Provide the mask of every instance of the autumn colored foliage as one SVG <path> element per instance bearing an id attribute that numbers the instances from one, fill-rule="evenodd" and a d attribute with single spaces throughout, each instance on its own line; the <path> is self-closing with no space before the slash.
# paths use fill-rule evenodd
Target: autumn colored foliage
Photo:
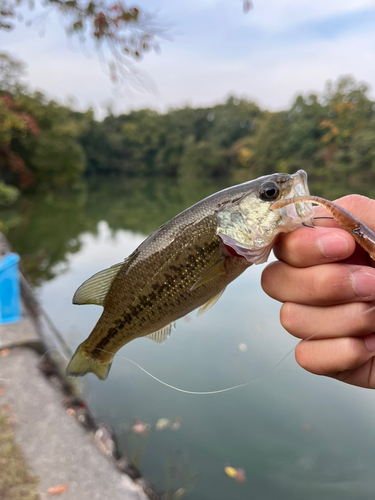
<path id="1" fill-rule="evenodd" d="M 335 84 L 328 84 L 323 94 L 299 95 L 289 109 L 279 112 L 263 110 L 253 102 L 231 96 L 225 103 L 205 108 L 193 108 L 173 109 L 164 114 L 146 109 L 116 116 L 111 113 L 102 121 L 96 121 L 91 109 L 82 113 L 48 100 L 39 92 L 33 93 L 18 83 L 17 72 L 21 68 L 4 54 L 0 58 L 0 181 L 17 187 L 22 190 L 27 188 L 55 191 L 73 185 L 84 177 L 97 175 L 138 176 L 166 176 L 178 178 L 211 178 L 226 177 L 229 182 L 239 182 L 274 172 L 294 172 L 301 168 L 307 171 L 311 178 L 323 181 L 338 179 L 350 181 L 362 177 L 368 180 L 375 178 L 375 103 L 369 98 L 367 87 L 349 77 L 342 78 Z"/>
<path id="2" fill-rule="evenodd" d="M 3 170 L 8 170 L 14 175 L 12 176 L 16 184 L 22 189 L 32 185 L 35 179 L 24 161 L 11 147 L 12 139 L 18 136 L 24 137 L 28 134 L 36 136 L 40 133 L 36 120 L 28 113 L 22 110 L 16 103 L 12 96 L 8 94 L 0 95 L 0 165 Z"/>

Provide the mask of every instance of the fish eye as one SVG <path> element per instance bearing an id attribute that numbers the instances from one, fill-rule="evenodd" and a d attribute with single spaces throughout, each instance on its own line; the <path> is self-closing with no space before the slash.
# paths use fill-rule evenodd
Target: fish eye
<path id="1" fill-rule="evenodd" d="M 276 200 L 279 196 L 280 192 L 280 188 L 279 187 L 276 183 L 272 182 L 267 182 L 260 187 L 259 196 L 261 200 L 266 201 L 272 201 Z"/>

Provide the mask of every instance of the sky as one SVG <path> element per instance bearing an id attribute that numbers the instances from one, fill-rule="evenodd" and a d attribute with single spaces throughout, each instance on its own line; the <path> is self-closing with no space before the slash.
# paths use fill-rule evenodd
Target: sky
<path id="1" fill-rule="evenodd" d="M 373 98 L 375 94 L 375 0 L 253 0 L 253 9 L 244 14 L 241 0 L 140 0 L 133 4 L 154 15 L 158 24 L 165 30 L 165 38 L 160 39 L 160 50 L 146 55 L 135 67 L 145 85 L 137 88 L 128 87 L 120 93 L 114 91 L 105 67 L 90 41 L 84 46 L 66 36 L 61 18 L 52 14 L 41 24 L 36 13 L 26 13 L 26 17 L 34 21 L 30 27 L 20 24 L 11 32 L 0 32 L 1 50 L 26 63 L 27 71 L 26 79 L 32 89 L 42 91 L 50 98 L 65 104 L 74 102 L 74 107 L 84 110 L 91 106 L 98 117 L 103 117 L 109 108 L 116 114 L 147 107 L 163 112 L 172 107 L 193 106 L 206 106 L 224 101 L 230 94 L 255 101 L 263 107 L 274 110 L 289 107 L 299 93 L 322 92 L 327 80 L 335 81 L 340 76 L 349 74 L 369 85 Z"/>

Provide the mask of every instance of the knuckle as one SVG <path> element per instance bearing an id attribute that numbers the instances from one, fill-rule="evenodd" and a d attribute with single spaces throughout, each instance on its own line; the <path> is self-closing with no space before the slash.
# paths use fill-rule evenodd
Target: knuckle
<path id="1" fill-rule="evenodd" d="M 291 302 L 287 302 L 282 305 L 280 312 L 280 320 L 281 324 L 290 334 L 295 335 L 295 333 L 298 329 L 299 323 L 298 318 L 298 314 L 296 314 L 296 309 L 299 305 Z"/>
<path id="2" fill-rule="evenodd" d="M 342 337 L 338 339 L 326 339 L 323 341 L 303 341 L 298 344 L 295 350 L 295 357 L 298 364 L 305 370 L 318 375 L 327 375 L 348 370 L 352 370 L 361 366 L 368 358 L 368 353 L 364 351 L 363 340 L 355 337 Z"/>
<path id="3" fill-rule="evenodd" d="M 371 312 L 371 307 L 372 309 L 374 304 L 365 302 L 356 302 L 355 305 L 352 318 L 353 328 L 356 334 L 364 335 L 373 331 L 374 316 Z"/>
<path id="4" fill-rule="evenodd" d="M 309 298 L 325 300 L 327 299 L 327 294 L 330 283 L 326 276 L 326 273 L 320 272 L 314 272 L 312 276 L 311 275 L 307 276 L 303 284 L 304 293 Z"/>
<path id="5" fill-rule="evenodd" d="M 261 277 L 261 286 L 264 291 L 269 295 L 273 296 L 273 291 L 277 286 L 279 271 L 281 263 L 279 262 L 271 262 L 263 271 Z"/>
<path id="6" fill-rule="evenodd" d="M 341 339 L 341 343 L 342 359 L 346 359 L 347 361 L 348 368 L 353 368 L 358 366 L 363 363 L 363 351 L 361 348 L 361 343 L 359 339 L 352 337 L 346 337 Z"/>
<path id="7" fill-rule="evenodd" d="M 290 333 L 291 325 L 292 327 L 292 322 L 290 310 L 291 306 L 290 303 L 284 303 L 281 308 L 280 311 L 280 322 L 283 327 Z"/>
<path id="8" fill-rule="evenodd" d="M 349 280 L 348 271 L 339 264 L 330 264 L 324 265 L 324 269 L 320 269 L 320 272 L 315 272 L 311 278 L 306 284 L 306 290 L 310 297 L 314 297 L 323 303 L 328 302 L 333 303 L 350 297 L 354 294 Z"/>
<path id="9" fill-rule="evenodd" d="M 313 370 L 311 369 L 310 362 L 310 357 L 308 354 L 308 348 L 306 349 L 307 345 L 306 347 L 307 342 L 306 341 L 302 341 L 296 346 L 295 351 L 295 358 L 297 362 L 301 367 L 307 371 L 312 372 Z"/>

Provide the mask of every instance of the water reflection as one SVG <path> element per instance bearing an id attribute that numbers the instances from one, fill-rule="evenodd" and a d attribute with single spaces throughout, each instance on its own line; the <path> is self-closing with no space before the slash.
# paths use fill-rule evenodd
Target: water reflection
<path id="1" fill-rule="evenodd" d="M 21 254 L 24 267 L 30 280 L 35 284 L 51 279 L 66 268 L 67 256 L 81 250 L 80 234 L 87 233 L 98 236 L 98 223 L 104 219 L 113 232 L 119 229 L 127 229 L 147 235 L 169 219 L 189 206 L 212 193 L 224 187 L 223 182 L 215 183 L 190 179 L 183 180 L 151 179 L 115 179 L 111 180 L 95 179 L 88 183 L 82 185 L 80 191 L 56 194 L 47 194 L 39 193 L 22 199 L 19 205 L 11 211 L 3 211 L 1 216 L 6 226 L 10 226 L 8 235 L 16 251 Z M 57 262 L 62 266 L 56 267 Z"/>
<path id="2" fill-rule="evenodd" d="M 125 347 L 115 358 L 109 378 L 103 383 L 90 374 L 83 379 L 85 394 L 94 413 L 117 431 L 121 447 L 137 461 L 147 478 L 162 491 L 177 492 L 188 500 L 247 500 L 251 498 L 266 500 L 338 500 L 367 499 L 373 497 L 374 430 L 372 414 L 375 409 L 373 393 L 308 374 L 295 364 L 292 353 L 277 369 L 271 370 L 297 342 L 284 332 L 279 323 L 279 305 L 267 297 L 260 289 L 260 274 L 263 266 L 254 266 L 229 286 L 218 304 L 201 317 L 178 321 L 176 330 L 165 345 L 160 346 L 146 339 L 138 339 Z M 71 203 L 65 198 L 34 197 L 22 202 L 21 224 L 10 231 L 12 243 L 25 259 L 29 271 L 39 285 L 38 292 L 43 305 L 73 350 L 88 335 L 102 310 L 96 306 L 71 306 L 71 298 L 76 288 L 93 273 L 122 260 L 155 228 L 191 204 L 223 186 L 179 184 L 175 181 L 134 180 L 130 181 L 100 183 L 72 196 Z M 212 396 L 196 396 L 179 393 L 157 383 L 123 358 L 131 358 L 163 381 L 185 389 L 199 391 L 215 390 L 251 380 L 256 380 L 244 389 Z M 223 473 L 226 462 L 246 472 L 247 483 L 237 483 Z M 158 431 L 155 425 L 163 418 L 173 422 L 178 415 L 181 423 L 179 429 Z M 137 421 L 152 426 L 144 436 L 131 430 Z M 238 349 L 243 343 L 248 349 Z"/>

